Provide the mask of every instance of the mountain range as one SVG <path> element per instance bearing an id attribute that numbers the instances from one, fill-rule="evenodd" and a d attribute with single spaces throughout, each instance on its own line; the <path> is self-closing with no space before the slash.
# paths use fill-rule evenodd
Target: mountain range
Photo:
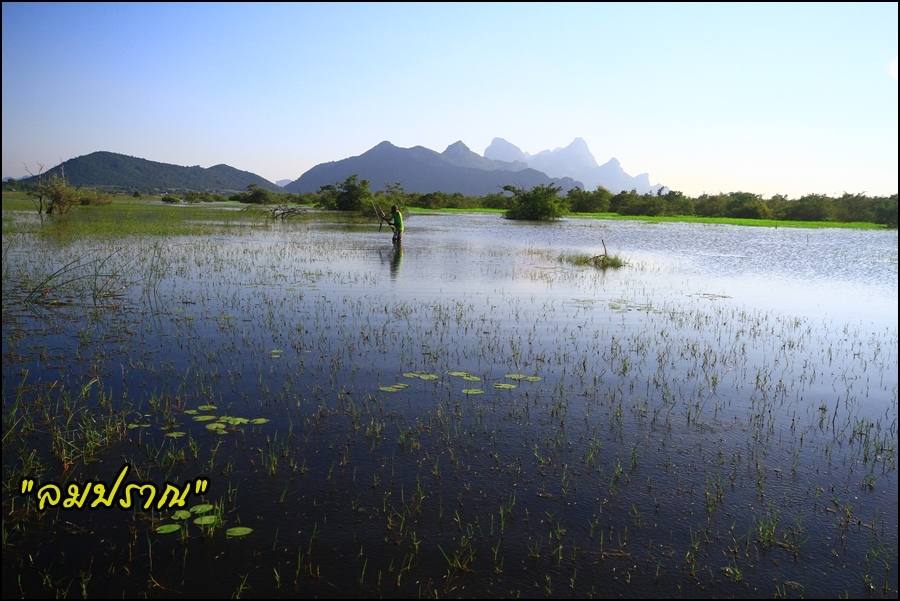
<path id="1" fill-rule="evenodd" d="M 257 175 L 223 164 L 207 168 L 178 166 L 110 152 L 96 152 L 68 160 L 46 172 L 44 176 L 63 175 L 71 185 L 157 192 L 193 190 L 223 192 L 245 191 L 251 184 L 267 190 L 300 193 L 316 192 L 322 186 L 338 183 L 353 175 L 369 180 L 371 189 L 378 190 L 399 182 L 406 191 L 418 193 L 439 192 L 479 195 L 501 192 L 505 184 L 527 189 L 539 185 L 556 185 L 565 192 L 575 187 L 592 190 L 601 185 L 613 193 L 634 189 L 641 193 L 654 191 L 661 187 L 652 185 L 647 174 L 629 175 L 614 158 L 599 166 L 582 138 L 577 138 L 568 146 L 531 155 L 502 138 L 494 138 L 482 156 L 472 151 L 461 140 L 453 143 L 440 153 L 422 146 L 403 149 L 385 140 L 360 155 L 316 165 L 294 180 L 281 180 L 276 184 Z M 36 178 L 25 178 L 22 183 L 33 183 Z"/>
<path id="2" fill-rule="evenodd" d="M 68 160 L 43 173 L 44 177 L 64 175 L 69 184 L 76 186 L 86 186 L 157 192 L 189 190 L 222 192 L 245 191 L 250 184 L 272 191 L 281 191 L 279 187 L 258 175 L 221 164 L 206 168 L 195 166 L 187 167 L 153 161 L 111 152 L 99 151 Z M 21 179 L 22 183 L 30 184 L 36 182 L 37 176 Z"/>
<path id="3" fill-rule="evenodd" d="M 482 195 L 502 192 L 503 185 L 512 185 L 522 188 L 531 188 L 537 185 L 555 184 L 565 191 L 575 187 L 581 187 L 581 183 L 569 177 L 551 178 L 521 162 L 492 160 L 474 153 L 460 141 L 450 145 L 441 153 L 419 146 L 401 149 L 386 140 L 360 155 L 337 161 L 319 164 L 305 172 L 295 181 L 285 187 L 286 191 L 303 193 L 316 191 L 322 186 L 342 181 L 354 174 L 369 181 L 371 189 L 378 190 L 398 181 L 409 192 L 425 193 L 437 191 L 470 195 Z"/>
<path id="4" fill-rule="evenodd" d="M 581 181 L 589 191 L 601 186 L 614 193 L 634 189 L 641 193 L 652 192 L 661 187 L 652 185 L 646 172 L 633 177 L 625 172 L 616 157 L 599 166 L 584 140 L 580 137 L 575 139 L 567 147 L 550 150 L 545 150 L 533 155 L 524 152 L 513 144 L 502 138 L 494 138 L 485 151 L 484 158 L 523 164 L 543 172 L 552 177 L 568 176 Z"/>

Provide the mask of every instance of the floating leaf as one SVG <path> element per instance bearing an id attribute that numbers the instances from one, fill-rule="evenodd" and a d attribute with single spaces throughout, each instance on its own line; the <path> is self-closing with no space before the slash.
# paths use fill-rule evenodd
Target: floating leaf
<path id="1" fill-rule="evenodd" d="M 497 389 L 502 389 L 507 390 L 516 388 L 517 386 L 516 384 L 502 383 L 496 383 L 492 386 Z"/>
<path id="2" fill-rule="evenodd" d="M 207 414 L 203 415 L 198 415 L 193 418 L 195 422 L 196 421 L 199 422 L 212 421 L 217 419 L 215 415 L 212 415 Z"/>
<path id="3" fill-rule="evenodd" d="M 468 389 L 463 389 L 462 392 L 463 394 L 472 395 L 477 395 L 484 394 L 484 390 L 480 389 L 477 389 L 472 388 Z"/>
<path id="4" fill-rule="evenodd" d="M 401 390 L 405 389 L 409 387 L 409 385 L 405 383 L 397 383 L 392 385 L 380 386 L 379 389 L 385 392 L 397 392 Z"/>
<path id="5" fill-rule="evenodd" d="M 413 372 L 404 372 L 403 376 L 407 378 L 416 378 L 427 381 L 437 380 L 439 375 L 426 372 L 418 371 Z"/>
<path id="6" fill-rule="evenodd" d="M 231 537 L 240 537 L 245 536 L 253 532 L 253 529 L 248 527 L 238 526 L 240 527 L 233 527 L 226 530 L 226 536 Z"/>
<path id="7" fill-rule="evenodd" d="M 210 526 L 215 525 L 218 521 L 218 516 L 214 515 L 206 515 L 195 519 L 194 524 L 201 526 Z"/>
<path id="8" fill-rule="evenodd" d="M 477 376 L 469 374 L 466 375 L 462 377 L 462 378 L 467 381 L 481 381 L 481 378 Z"/>
<path id="9" fill-rule="evenodd" d="M 255 418 L 251 420 L 250 421 L 251 424 L 257 425 L 261 425 L 269 422 L 268 418 L 263 418 L 259 417 L 261 418 Z"/>
<path id="10" fill-rule="evenodd" d="M 186 414 L 191 415 L 195 415 L 199 412 L 195 409 L 188 409 L 183 412 Z"/>
<path id="11" fill-rule="evenodd" d="M 199 411 L 213 411 L 217 409 L 217 406 L 210 404 L 206 404 L 198 407 Z"/>
<path id="12" fill-rule="evenodd" d="M 539 376 L 522 374 L 518 373 L 512 374 L 506 374 L 505 378 L 511 379 L 517 381 L 525 380 L 531 382 L 537 382 L 543 379 Z"/>
<path id="13" fill-rule="evenodd" d="M 202 514 L 210 511 L 215 507 L 211 504 L 200 504 L 190 508 L 190 513 L 197 514 Z"/>
<path id="14" fill-rule="evenodd" d="M 179 520 L 183 520 L 192 517 L 191 512 L 186 510 L 176 510 L 173 515 L 173 519 Z"/>
<path id="15" fill-rule="evenodd" d="M 166 524 L 158 527 L 155 531 L 159 534 L 170 534 L 179 531 L 181 528 L 181 526 L 177 524 Z"/>
<path id="16" fill-rule="evenodd" d="M 467 373 L 469 372 L 463 371 L 451 371 L 447 373 L 451 376 L 460 377 L 464 377 L 470 374 Z"/>
<path id="17" fill-rule="evenodd" d="M 216 422 L 215 423 L 211 423 L 206 425 L 206 429 L 213 431 L 214 430 L 222 430 L 226 428 L 226 426 L 224 423 Z"/>
<path id="18" fill-rule="evenodd" d="M 283 349 L 279 349 L 275 348 L 277 349 L 272 349 L 270 352 L 270 356 L 273 358 L 280 358 L 283 353 Z"/>
<path id="19" fill-rule="evenodd" d="M 226 416 L 222 416 L 218 418 L 219 423 L 220 422 L 226 423 L 233 426 L 237 426 L 244 425 L 251 421 L 247 418 L 242 417 Z"/>
<path id="20" fill-rule="evenodd" d="M 166 437 L 175 438 L 179 438 L 185 436 L 186 433 L 182 431 L 172 431 L 174 432 L 170 432 L 165 435 Z"/>

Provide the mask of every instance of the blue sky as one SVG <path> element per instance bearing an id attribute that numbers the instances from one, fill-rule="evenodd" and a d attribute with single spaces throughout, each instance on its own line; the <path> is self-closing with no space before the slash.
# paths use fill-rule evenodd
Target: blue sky
<path id="1" fill-rule="evenodd" d="M 896 194 L 898 181 L 897 4 L 801 4 L 401 5 L 2 4 L 2 175 L 20 176 L 42 162 L 47 168 L 74 156 L 106 150 L 182 165 L 226 163 L 271 179 L 294 179 L 317 163 L 359 154 L 385 139 L 401 146 L 423 145 L 440 151 L 459 138 L 480 154 L 495 135 L 503 137 L 532 153 L 583 137 L 601 164 L 614 155 L 629 173 L 650 172 L 651 180 L 691 194 L 737 190 L 796 196 L 807 192 Z"/>

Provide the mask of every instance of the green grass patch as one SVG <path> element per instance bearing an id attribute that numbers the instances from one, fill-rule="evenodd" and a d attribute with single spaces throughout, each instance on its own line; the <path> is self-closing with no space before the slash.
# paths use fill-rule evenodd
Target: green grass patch
<path id="1" fill-rule="evenodd" d="M 652 223 L 681 222 L 692 223 L 737 225 L 759 227 L 781 227 L 818 229 L 825 228 L 858 229 L 886 229 L 885 225 L 868 222 L 805 221 L 718 217 L 682 216 L 642 216 L 622 215 L 615 213 L 568 213 L 568 218 L 638 221 Z"/>
<path id="2" fill-rule="evenodd" d="M 758 227 L 781 227 L 817 229 L 826 228 L 855 229 L 887 229 L 886 225 L 869 222 L 806 221 L 790 220 L 762 219 L 720 217 L 682 216 L 653 216 L 623 215 L 608 212 L 598 213 L 570 213 L 565 214 L 565 218 L 634 221 L 650 223 L 682 222 L 689 223 L 717 224 L 736 225 Z M 408 207 L 408 211 L 412 214 L 496 214 L 501 215 L 505 213 L 505 209 L 476 207 L 470 208 L 443 208 L 435 209 L 415 207 Z"/>
<path id="3" fill-rule="evenodd" d="M 110 238 L 138 235 L 200 235 L 232 230 L 236 227 L 264 226 L 266 219 L 266 208 L 253 205 L 246 205 L 232 201 L 184 205 L 163 204 L 158 197 L 135 198 L 128 196 L 115 196 L 110 204 L 97 206 L 74 206 L 67 214 L 60 216 L 44 216 L 42 224 L 31 199 L 23 192 L 2 192 L 3 234 L 31 233 L 53 238 L 70 239 L 83 237 Z"/>
<path id="4" fill-rule="evenodd" d="M 479 214 L 496 214 L 501 215 L 505 213 L 507 209 L 497 208 L 474 207 L 468 208 L 439 208 L 405 207 L 410 214 L 464 214 L 468 213 Z"/>

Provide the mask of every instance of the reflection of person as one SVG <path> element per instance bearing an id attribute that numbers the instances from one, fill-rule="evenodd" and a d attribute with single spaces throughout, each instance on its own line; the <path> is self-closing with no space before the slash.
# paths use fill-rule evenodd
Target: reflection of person
<path id="1" fill-rule="evenodd" d="M 402 214 L 396 205 L 392 205 L 391 210 L 391 218 L 388 222 L 391 226 L 393 230 L 392 242 L 396 244 L 401 244 L 402 234 L 405 228 L 404 227 Z"/>
<path id="2" fill-rule="evenodd" d="M 403 253 L 402 248 L 399 243 L 394 246 L 392 257 L 391 255 L 390 268 L 391 278 L 394 279 L 397 277 L 402 259 L 402 255 Z"/>

